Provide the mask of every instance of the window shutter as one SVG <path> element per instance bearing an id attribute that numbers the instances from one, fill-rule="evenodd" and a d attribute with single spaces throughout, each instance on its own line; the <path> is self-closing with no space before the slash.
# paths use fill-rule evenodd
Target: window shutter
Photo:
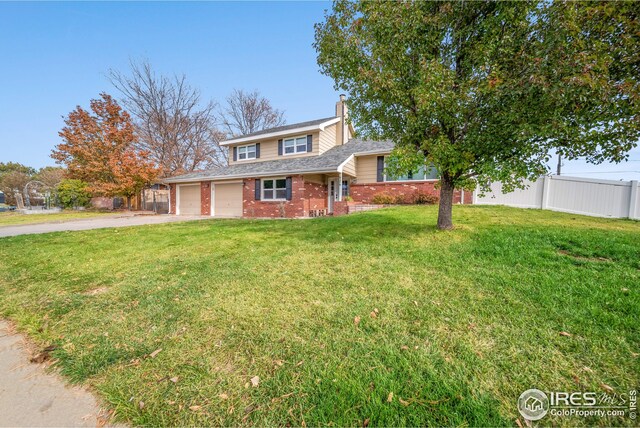
<path id="1" fill-rule="evenodd" d="M 237 161 L 237 147 L 233 147 L 233 161 Z"/>
<path id="2" fill-rule="evenodd" d="M 256 143 L 255 146 L 256 159 L 260 158 L 260 143 Z"/>
<path id="3" fill-rule="evenodd" d="M 384 180 L 384 174 L 383 176 L 384 168 L 384 156 L 378 156 L 377 159 L 377 182 L 383 182 Z"/>
<path id="4" fill-rule="evenodd" d="M 312 135 L 307 135 L 307 152 L 312 152 Z"/>
<path id="5" fill-rule="evenodd" d="M 278 141 L 278 156 L 282 156 L 283 154 L 283 141 L 284 140 L 280 139 Z"/>
<path id="6" fill-rule="evenodd" d="M 292 177 L 286 177 L 286 198 L 287 200 L 291 200 L 292 198 Z"/>
<path id="7" fill-rule="evenodd" d="M 259 179 L 255 179 L 255 200 L 259 201 L 260 199 L 261 201 L 261 180 Z"/>

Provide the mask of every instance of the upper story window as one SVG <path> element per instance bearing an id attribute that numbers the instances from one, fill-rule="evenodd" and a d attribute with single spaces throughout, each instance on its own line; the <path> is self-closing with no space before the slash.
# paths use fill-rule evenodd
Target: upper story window
<path id="1" fill-rule="evenodd" d="M 237 149 L 237 156 L 238 160 L 241 160 L 256 159 L 256 146 L 254 143 L 253 145 L 239 146 Z"/>
<path id="2" fill-rule="evenodd" d="M 283 140 L 284 152 L 285 156 L 286 155 L 301 153 L 307 153 L 307 136 L 302 136 L 300 137 L 289 138 Z"/>

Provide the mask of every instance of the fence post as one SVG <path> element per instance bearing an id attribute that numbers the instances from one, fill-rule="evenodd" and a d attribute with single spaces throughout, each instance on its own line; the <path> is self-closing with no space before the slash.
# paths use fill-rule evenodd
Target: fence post
<path id="1" fill-rule="evenodd" d="M 551 177 L 545 175 L 543 178 L 543 187 L 542 192 L 541 209 L 548 209 L 548 202 L 551 184 Z"/>
<path id="2" fill-rule="evenodd" d="M 639 196 L 639 184 L 638 180 L 630 180 L 630 198 L 628 218 L 633 219 L 640 219 L 640 213 L 637 212 L 636 208 L 638 204 L 637 203 Z"/>

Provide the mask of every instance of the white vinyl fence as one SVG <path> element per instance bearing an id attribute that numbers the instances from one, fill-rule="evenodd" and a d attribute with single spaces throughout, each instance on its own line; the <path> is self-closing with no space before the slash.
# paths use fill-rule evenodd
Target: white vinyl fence
<path id="1" fill-rule="evenodd" d="M 638 181 L 618 181 L 580 178 L 563 176 L 544 176 L 534 182 L 526 181 L 527 187 L 503 195 L 501 183 L 492 183 L 490 192 L 486 192 L 484 196 L 480 196 L 477 189 L 474 193 L 473 204 L 503 205 L 526 208 L 535 208 L 601 217 L 640 219 L 640 191 Z"/>

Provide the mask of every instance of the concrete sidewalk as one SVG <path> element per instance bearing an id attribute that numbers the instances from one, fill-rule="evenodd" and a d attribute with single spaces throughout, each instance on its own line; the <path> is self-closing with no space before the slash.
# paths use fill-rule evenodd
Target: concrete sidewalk
<path id="1" fill-rule="evenodd" d="M 31 363 L 27 344 L 23 337 L 14 333 L 7 322 L 0 320 L 0 427 L 103 427 L 107 421 L 102 418 L 107 414 L 99 406 L 93 395 L 85 389 L 67 386 L 58 375 L 44 372 L 45 365 Z"/>
<path id="2" fill-rule="evenodd" d="M 22 235 L 27 234 L 37 234 L 64 231 L 75 231 L 115 227 L 121 227 L 136 226 L 152 224 L 160 224 L 172 222 L 207 219 L 212 218 L 207 216 L 186 216 L 164 215 L 126 215 L 128 216 L 100 217 L 60 222 L 42 223 L 26 225 L 0 226 L 0 237 L 5 237 Z"/>

